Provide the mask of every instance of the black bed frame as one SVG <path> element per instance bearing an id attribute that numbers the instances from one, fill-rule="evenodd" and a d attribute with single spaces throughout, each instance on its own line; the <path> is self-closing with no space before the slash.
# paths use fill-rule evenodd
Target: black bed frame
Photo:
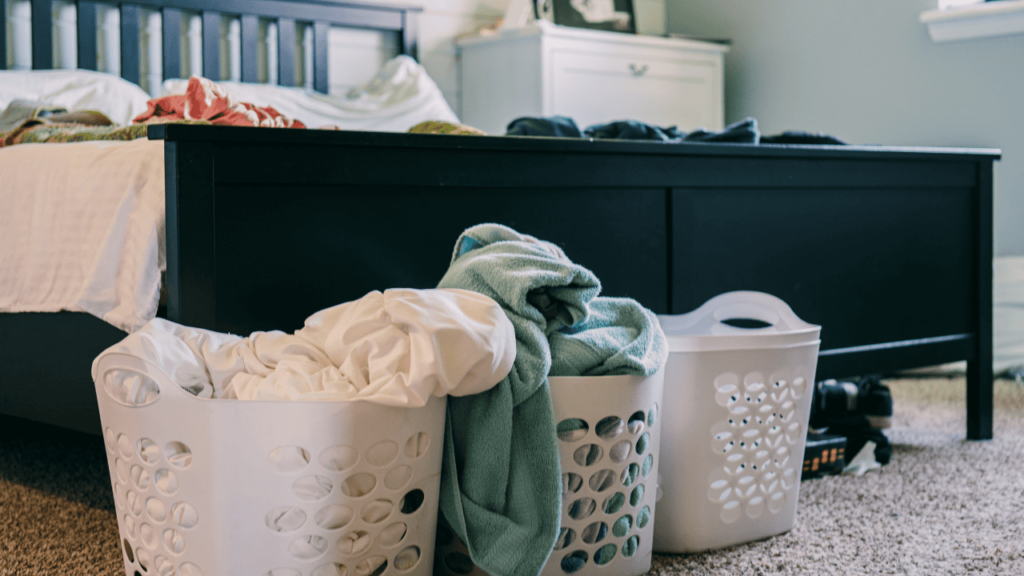
<path id="1" fill-rule="evenodd" d="M 602 279 L 604 295 L 631 296 L 658 313 L 684 313 L 722 292 L 741 289 L 765 291 L 784 299 L 802 319 L 823 326 L 817 379 L 855 376 L 967 360 L 967 438 L 992 438 L 992 169 L 998 150 L 873 147 L 655 143 L 532 138 L 310 131 L 179 125 L 151 126 L 148 137 L 165 142 L 168 318 L 179 323 L 239 334 L 268 329 L 295 330 L 314 311 L 391 287 L 434 287 L 447 268 L 453 244 L 461 230 L 481 222 L 498 222 L 561 245 L 570 258 L 592 269 Z M 83 313 L 0 314 L 0 363 L 6 370 L 0 385 L 0 412 L 98 433 L 99 419 L 88 369 L 93 357 L 125 334 Z"/>

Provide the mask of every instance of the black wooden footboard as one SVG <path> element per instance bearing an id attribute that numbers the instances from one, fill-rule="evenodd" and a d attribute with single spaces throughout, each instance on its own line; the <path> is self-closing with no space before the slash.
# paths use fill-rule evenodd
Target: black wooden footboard
<path id="1" fill-rule="evenodd" d="M 561 245 L 572 259 L 591 268 L 603 280 L 604 294 L 631 296 L 658 313 L 686 313 L 718 293 L 740 289 L 765 291 L 784 299 L 802 319 L 823 325 L 818 378 L 850 376 L 968 360 L 968 439 L 984 439 L 992 436 L 992 164 L 1000 152 L 992 150 L 742 145 L 691 145 L 551 139 L 322 132 L 169 125 L 151 128 L 150 137 L 166 140 L 169 318 L 186 324 L 241 334 L 260 329 L 295 330 L 310 313 L 378 289 L 435 286 L 447 267 L 454 241 L 462 229 L 481 222 L 498 222 Z"/>

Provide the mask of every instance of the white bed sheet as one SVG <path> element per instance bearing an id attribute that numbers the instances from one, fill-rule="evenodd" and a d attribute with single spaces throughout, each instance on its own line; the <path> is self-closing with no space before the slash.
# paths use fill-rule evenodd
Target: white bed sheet
<path id="1" fill-rule="evenodd" d="M 142 139 L 128 142 L 85 142 L 69 144 L 24 144 L 0 149 L 0 312 L 52 312 L 64 310 L 88 312 L 125 331 L 133 331 L 155 317 L 160 295 L 161 272 L 166 270 L 163 142 Z"/>
<path id="2" fill-rule="evenodd" d="M 163 142 L 142 139 L 129 142 L 102 141 L 67 144 L 23 144 L 0 149 L 0 312 L 54 312 L 63 310 L 88 312 L 130 333 L 155 317 L 160 297 L 161 273 L 166 271 Z M 459 121 L 421 65 L 402 55 L 388 62 L 370 82 L 342 97 L 313 94 L 300 89 L 226 82 L 218 83 L 240 101 L 273 107 L 314 127 L 331 124 L 347 130 L 404 131 L 423 120 Z M 25 77 L 43 87 L 58 80 L 80 91 L 101 94 L 110 92 L 80 86 L 84 80 L 77 73 L 66 77 L 33 71 Z M 55 99 L 54 90 L 16 96 L 40 99 Z M 187 80 L 165 82 L 168 92 L 183 91 Z M 103 78 L 105 85 L 124 81 Z M 70 110 L 80 108 L 69 101 Z"/>
<path id="3" fill-rule="evenodd" d="M 446 101 L 440 89 L 422 66 L 409 56 L 399 56 L 390 60 L 365 84 L 342 95 L 319 94 L 302 88 L 286 87 L 263 84 L 217 81 L 218 85 L 237 101 L 250 103 L 259 106 L 271 106 L 284 115 L 301 121 L 309 128 L 335 126 L 343 130 L 390 132 L 405 132 L 417 124 L 428 120 L 458 123 L 459 119 Z M 189 80 L 168 80 L 163 83 L 163 95 L 184 94 Z"/>
<path id="4" fill-rule="evenodd" d="M 137 85 L 112 74 L 83 70 L 14 70 L 0 72 L 0 112 L 16 99 L 44 102 L 65 107 L 69 111 L 84 110 L 96 110 L 102 112 L 115 123 L 122 125 L 129 124 L 134 117 L 146 111 L 149 95 Z"/>

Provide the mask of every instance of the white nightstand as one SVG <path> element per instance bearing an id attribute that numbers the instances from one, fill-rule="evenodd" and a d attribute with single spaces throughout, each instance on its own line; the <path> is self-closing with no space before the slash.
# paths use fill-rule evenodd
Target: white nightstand
<path id="1" fill-rule="evenodd" d="M 556 26 L 546 22 L 533 22 L 522 28 L 486 36 L 467 37 L 457 40 L 461 62 L 462 122 L 491 134 L 502 135 L 510 121 L 518 117 L 563 115 L 574 119 L 581 129 L 593 124 L 629 119 L 664 127 L 675 125 L 685 132 L 703 127 L 713 131 L 724 127 L 723 85 L 723 55 L 729 48 L 722 44 L 698 41 L 633 35 Z"/>

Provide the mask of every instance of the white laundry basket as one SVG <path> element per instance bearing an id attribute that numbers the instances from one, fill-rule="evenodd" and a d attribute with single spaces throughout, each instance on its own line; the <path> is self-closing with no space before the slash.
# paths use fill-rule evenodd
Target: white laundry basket
<path id="1" fill-rule="evenodd" d="M 591 576 L 595 575 L 638 576 L 649 571 L 652 558 L 653 531 L 662 418 L 660 414 L 664 376 L 663 370 L 651 376 L 550 377 L 549 381 L 557 427 L 563 491 L 562 520 L 559 538 L 541 576 Z M 485 572 L 472 564 L 465 545 L 444 526 L 439 528 L 435 576 L 486 576 Z"/>
<path id="2" fill-rule="evenodd" d="M 137 357 L 108 353 L 98 363 L 96 388 L 116 506 L 125 571 L 128 576 L 332 576 L 340 574 L 388 575 L 429 575 L 432 569 L 446 399 L 432 397 L 424 408 L 395 408 L 363 402 L 277 402 L 197 399 L 170 381 L 162 371 Z M 143 399 L 139 406 L 123 398 Z"/>
<path id="3" fill-rule="evenodd" d="M 730 292 L 713 298 L 692 313 L 659 317 L 669 343 L 670 355 L 665 369 L 664 424 L 661 448 L 661 485 L 663 492 L 654 529 L 654 550 L 668 552 L 693 552 L 724 547 L 784 533 L 794 526 L 811 397 L 819 346 L 820 327 L 801 321 L 781 299 L 760 292 Z"/>

